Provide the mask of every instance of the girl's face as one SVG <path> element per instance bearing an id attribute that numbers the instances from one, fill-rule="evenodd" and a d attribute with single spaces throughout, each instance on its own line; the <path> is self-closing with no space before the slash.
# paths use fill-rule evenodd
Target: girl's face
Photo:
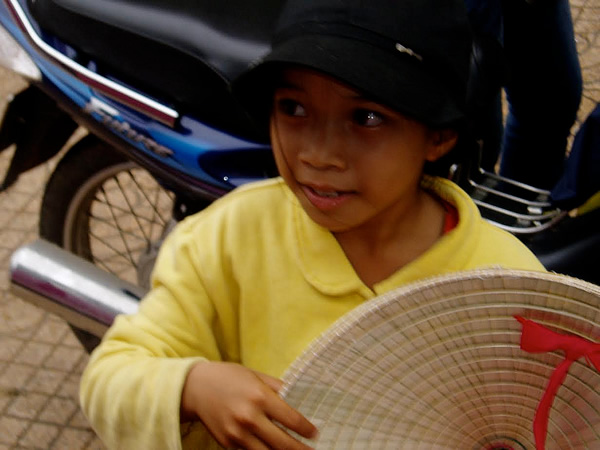
<path id="1" fill-rule="evenodd" d="M 317 223 L 333 232 L 342 232 L 360 229 L 377 223 L 393 225 L 410 211 L 420 199 L 420 180 L 425 162 L 435 160 L 450 150 L 456 141 L 454 133 L 433 131 L 422 124 L 371 100 L 334 79 L 307 69 L 294 68 L 284 71 L 279 87 L 275 90 L 273 110 L 271 117 L 271 138 L 275 159 L 280 173 L 310 217 Z"/>

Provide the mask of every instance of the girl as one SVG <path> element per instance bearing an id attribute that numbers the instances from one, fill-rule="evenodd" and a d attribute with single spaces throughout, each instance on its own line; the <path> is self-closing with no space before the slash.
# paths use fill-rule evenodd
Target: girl
<path id="1" fill-rule="evenodd" d="M 464 106 L 471 42 L 462 0 L 290 0 L 284 11 L 269 54 L 234 84 L 234 91 L 264 129 L 268 128 L 280 178 L 244 186 L 179 224 L 162 247 L 153 276 L 153 287 L 134 316 L 119 317 L 91 358 L 81 380 L 81 404 L 91 424 L 109 448 L 209 448 L 214 445 L 253 449 L 307 449 L 280 424 L 306 438 L 316 438 L 318 430 L 277 395 L 281 383 L 278 378 L 307 345 L 343 314 L 377 295 L 415 280 L 449 272 L 488 266 L 543 270 L 538 261 L 517 239 L 483 221 L 471 199 L 452 182 L 424 174 L 424 168 L 451 154 L 465 120 Z"/>

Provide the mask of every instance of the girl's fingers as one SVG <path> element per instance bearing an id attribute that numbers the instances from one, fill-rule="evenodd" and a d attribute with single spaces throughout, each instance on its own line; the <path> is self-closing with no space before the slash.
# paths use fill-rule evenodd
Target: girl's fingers
<path id="1" fill-rule="evenodd" d="M 299 412 L 286 403 L 282 398 L 276 397 L 267 407 L 265 411 L 270 419 L 277 422 L 305 438 L 312 439 L 316 437 L 318 433 L 317 428 Z"/>
<path id="2" fill-rule="evenodd" d="M 278 398 L 279 401 L 273 403 L 272 408 L 273 413 L 270 417 L 290 429 L 302 436 L 310 439 L 315 437 L 318 431 L 315 426 L 308 421 L 304 416 L 290 406 L 282 399 Z M 276 392 L 279 392 L 284 383 L 280 379 L 264 374 L 256 372 L 256 374 L 261 380 L 264 383 Z"/>
<path id="3" fill-rule="evenodd" d="M 257 437 L 269 446 L 269 448 L 277 449 L 302 450 L 310 450 L 311 448 L 296 439 L 287 432 L 265 417 L 265 422 L 257 430 Z"/>
<path id="4" fill-rule="evenodd" d="M 283 382 L 279 379 L 259 372 L 255 372 L 259 379 L 277 393 L 283 386 Z"/>
<path id="5" fill-rule="evenodd" d="M 240 447 L 235 448 L 242 448 L 246 450 L 268 450 L 272 448 L 265 444 L 262 440 L 257 437 L 250 434 L 245 437 L 244 442 L 239 443 Z"/>
<path id="6" fill-rule="evenodd" d="M 228 448 L 240 448 L 246 450 L 259 450 L 278 449 L 301 450 L 310 450 L 310 447 L 302 443 L 292 436 L 266 416 L 262 415 L 251 423 L 247 423 L 246 426 L 238 428 L 234 433 L 225 436 L 220 440 L 221 444 Z"/>
<path id="7" fill-rule="evenodd" d="M 290 406 L 277 394 L 283 383 L 276 378 L 254 372 L 236 363 L 201 363 L 193 368 L 188 376 L 182 397 L 182 411 L 191 410 L 200 419 L 211 433 L 223 446 L 257 450 L 272 448 L 283 448 L 297 450 L 306 450 L 311 449 L 285 431 L 280 425 L 306 438 L 316 437 L 316 428 L 297 411 Z"/>

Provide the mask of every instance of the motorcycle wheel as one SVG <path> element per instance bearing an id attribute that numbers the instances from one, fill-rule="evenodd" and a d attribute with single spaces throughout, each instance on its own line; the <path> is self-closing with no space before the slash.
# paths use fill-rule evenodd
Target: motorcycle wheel
<path id="1" fill-rule="evenodd" d="M 88 136 L 72 147 L 59 162 L 46 185 L 40 216 L 40 236 L 91 262 L 122 279 L 149 288 L 149 278 L 160 244 L 174 224 L 173 211 L 175 200 L 174 194 L 163 187 L 145 170 L 93 136 Z M 88 352 L 97 346 L 100 339 L 92 334 L 72 326 L 73 332 Z"/>

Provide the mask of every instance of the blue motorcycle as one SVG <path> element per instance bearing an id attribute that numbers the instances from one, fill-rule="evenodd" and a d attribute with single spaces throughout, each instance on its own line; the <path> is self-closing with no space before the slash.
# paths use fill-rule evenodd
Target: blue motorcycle
<path id="1" fill-rule="evenodd" d="M 268 48 L 269 31 L 279 9 L 279 1 L 261 1 L 259 6 L 240 1 L 223 3 L 207 2 L 18 1 L 8 0 L 0 4 L 0 20 L 7 40 L 12 40 L 27 62 L 30 87 L 14 98 L 5 117 L 0 140 L 5 144 L 17 142 L 16 155 L 2 187 L 6 188 L 23 171 L 57 154 L 79 125 L 89 132 L 72 146 L 56 168 L 48 184 L 41 209 L 40 236 L 132 282 L 147 286 L 149 273 L 158 245 L 174 221 L 200 208 L 244 182 L 275 175 L 269 147 L 259 139 L 250 122 L 229 92 L 228 81 Z"/>
<path id="2" fill-rule="evenodd" d="M 225 2 L 174 0 L 0 0 L 0 63 L 27 78 L 29 87 L 16 95 L 8 107 L 0 131 L 0 150 L 16 144 L 14 157 L 0 189 L 7 189 L 22 173 L 64 151 L 46 187 L 40 214 L 40 235 L 42 240 L 19 249 L 12 258 L 12 287 L 23 296 L 68 319 L 83 344 L 90 350 L 116 313 L 130 311 L 146 289 L 159 246 L 175 223 L 243 183 L 277 175 L 267 138 L 258 131 L 231 94 L 229 83 L 265 51 L 283 0 L 229 0 Z M 453 177 L 472 195 L 486 218 L 523 238 L 549 269 L 600 283 L 598 267 L 600 210 L 589 211 L 584 220 L 572 218 L 549 200 L 550 193 L 479 170 L 475 157 L 462 167 L 454 167 Z M 471 93 L 481 97 L 487 83 L 485 74 L 476 73 Z M 473 51 L 474 71 L 485 72 L 485 60 L 479 47 Z M 68 268 L 69 279 L 61 280 L 62 269 Z"/>

